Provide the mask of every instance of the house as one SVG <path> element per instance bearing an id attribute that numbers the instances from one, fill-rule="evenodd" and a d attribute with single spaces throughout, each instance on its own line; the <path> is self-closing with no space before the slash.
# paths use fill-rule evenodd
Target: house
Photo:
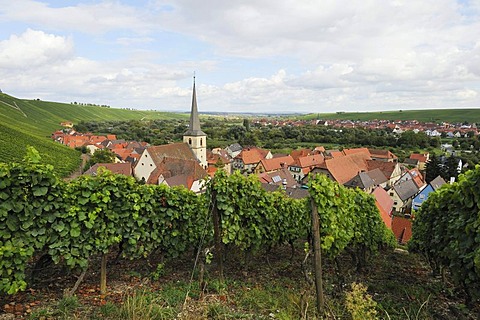
<path id="1" fill-rule="evenodd" d="M 410 155 L 409 159 L 416 160 L 418 161 L 418 165 L 417 166 L 421 171 L 425 170 L 426 163 L 429 161 L 429 153 L 420 154 L 416 153 L 414 153 Z"/>
<path id="2" fill-rule="evenodd" d="M 356 153 L 351 153 L 342 157 L 337 157 L 329 159 L 325 159 L 324 163 L 320 164 L 314 169 L 314 173 L 321 173 L 327 175 L 331 179 L 343 185 L 350 181 L 361 172 L 367 172 L 368 170 L 367 162 L 370 158 L 369 154 L 364 152 L 360 152 Z M 369 188 L 373 187 L 373 183 L 374 182 L 369 182 Z M 371 178 L 365 175 L 363 175 L 365 179 L 369 179 L 371 181 Z"/>
<path id="3" fill-rule="evenodd" d="M 419 210 L 424 201 L 426 201 L 427 200 L 430 193 L 436 191 L 443 185 L 447 183 L 445 181 L 440 175 L 433 180 L 414 197 L 412 201 L 412 210 L 415 211 Z"/>
<path id="4" fill-rule="evenodd" d="M 297 182 L 290 173 L 286 167 L 281 169 L 273 172 L 265 172 L 258 174 L 259 181 L 263 184 L 269 184 L 279 186 L 283 188 L 293 188 L 297 187 L 298 183 Z"/>
<path id="5" fill-rule="evenodd" d="M 374 181 L 371 179 L 367 172 L 359 172 L 357 175 L 350 180 L 345 183 L 344 184 L 345 187 L 355 188 L 359 188 L 368 193 L 372 192 L 375 185 Z"/>
<path id="6" fill-rule="evenodd" d="M 410 179 L 405 181 L 399 181 L 393 185 L 393 186 L 388 192 L 390 196 L 394 202 L 393 206 L 395 213 L 400 214 L 410 214 L 410 210 L 412 201 L 414 196 L 418 193 L 419 189 L 414 180 Z"/>
<path id="7" fill-rule="evenodd" d="M 226 151 L 222 149 L 216 149 L 218 150 L 207 151 L 207 160 L 208 166 L 207 171 L 209 175 L 209 176 L 213 177 L 216 171 L 219 170 L 223 170 L 228 174 L 232 173 L 231 172 L 231 161 Z"/>
<path id="8" fill-rule="evenodd" d="M 206 171 L 200 164 L 197 159 L 183 159 L 164 157 L 161 163 L 159 163 L 151 174 L 146 182 L 149 184 L 163 184 L 171 187 L 178 186 L 183 186 L 190 190 L 198 193 L 198 192 L 202 191 L 203 183 L 208 176 Z"/>
<path id="9" fill-rule="evenodd" d="M 365 172 L 371 178 L 374 183 L 375 186 L 379 186 L 382 188 L 386 188 L 389 180 L 388 179 L 382 171 L 378 168 Z"/>
<path id="10" fill-rule="evenodd" d="M 287 167 L 289 171 L 296 181 L 300 182 L 317 166 L 321 165 L 325 160 L 324 156 L 320 154 L 305 156 L 297 158 L 292 164 Z"/>
<path id="11" fill-rule="evenodd" d="M 392 223 L 391 228 L 399 244 L 406 244 L 410 239 L 412 235 L 412 220 L 409 218 L 394 216 L 392 220 Z"/>
<path id="12" fill-rule="evenodd" d="M 236 143 L 233 144 L 229 146 L 225 149 L 229 155 L 232 159 L 236 157 L 243 149 L 243 148 L 240 144 Z"/>
<path id="13" fill-rule="evenodd" d="M 388 161 L 388 162 L 372 160 L 367 160 L 367 166 L 368 170 L 366 171 L 371 171 L 375 169 L 379 169 L 385 176 L 388 180 L 387 183 L 387 187 L 389 187 L 393 185 L 401 176 L 402 172 L 400 166 L 398 162 L 392 162 Z"/>
<path id="14" fill-rule="evenodd" d="M 398 162 L 398 157 L 394 154 L 388 150 L 378 149 L 368 149 L 368 151 L 372 160 L 375 160 L 387 162 Z"/>
<path id="15" fill-rule="evenodd" d="M 289 165 L 293 164 L 294 163 L 294 159 L 289 155 L 286 156 L 276 157 L 269 159 L 263 159 L 256 165 L 254 169 L 254 173 L 258 175 L 259 174 L 266 172 L 274 172 L 280 170 L 284 168 L 287 169 Z"/>
<path id="16" fill-rule="evenodd" d="M 385 190 L 381 187 L 376 187 L 372 193 L 375 198 L 375 203 L 380 213 L 381 217 L 387 228 L 391 229 L 392 220 L 393 206 L 393 200 Z"/>
<path id="17" fill-rule="evenodd" d="M 96 175 L 99 168 L 104 168 L 116 174 L 120 174 L 128 176 L 133 176 L 133 172 L 131 164 L 131 163 L 126 162 L 128 163 L 97 163 L 95 164 L 82 174 L 86 175 L 90 175 L 94 176 Z"/>
<path id="18" fill-rule="evenodd" d="M 254 169 L 257 165 L 262 159 L 272 159 L 273 157 L 269 150 L 262 149 L 255 147 L 247 147 L 242 150 L 233 160 L 233 170 L 240 170 L 245 173 L 252 173 Z"/>

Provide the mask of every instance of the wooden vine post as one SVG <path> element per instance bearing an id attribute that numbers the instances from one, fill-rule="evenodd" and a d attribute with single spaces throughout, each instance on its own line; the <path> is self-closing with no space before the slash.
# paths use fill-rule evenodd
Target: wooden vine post
<path id="1" fill-rule="evenodd" d="M 107 256 L 104 252 L 102 255 L 101 262 L 101 266 L 100 285 L 100 293 L 101 295 L 105 295 L 107 290 L 107 283 L 106 279 L 107 267 Z"/>
<path id="2" fill-rule="evenodd" d="M 220 220 L 220 216 L 217 207 L 216 192 L 212 183 L 212 204 L 213 202 L 212 216 L 214 228 L 215 253 L 215 258 L 217 262 L 219 270 L 219 277 L 221 282 L 225 281 L 224 280 L 223 269 L 223 252 L 221 236 Z"/>
<path id="3" fill-rule="evenodd" d="M 312 212 L 311 210 L 313 240 L 314 254 L 315 285 L 316 286 L 317 306 L 317 310 L 320 316 L 323 314 L 324 303 L 323 288 L 322 276 L 321 253 L 320 230 L 319 218 L 318 215 L 318 210 L 313 198 L 312 197 L 311 202 Z"/>

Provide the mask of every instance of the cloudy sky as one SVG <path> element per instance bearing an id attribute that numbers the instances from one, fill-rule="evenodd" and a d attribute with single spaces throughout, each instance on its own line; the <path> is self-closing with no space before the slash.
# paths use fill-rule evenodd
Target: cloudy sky
<path id="1" fill-rule="evenodd" d="M 312 112 L 361 111 L 442 108 L 480 108 L 480 0 L 366 0 L 362 1 L 320 0 L 122 0 L 114 1 L 0 0 L 0 89 L 16 97 L 68 102 L 107 104 L 113 107 L 178 111 L 188 111 L 191 103 L 192 77 L 195 71 L 199 111 L 272 112 Z"/>

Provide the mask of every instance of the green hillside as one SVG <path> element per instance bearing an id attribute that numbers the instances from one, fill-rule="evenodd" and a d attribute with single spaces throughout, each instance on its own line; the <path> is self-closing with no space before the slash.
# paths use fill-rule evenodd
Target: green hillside
<path id="1" fill-rule="evenodd" d="M 377 112 L 344 112 L 316 114 L 309 114 L 299 118 L 306 119 L 313 119 L 332 120 L 336 119 L 341 120 L 358 120 L 362 121 L 378 119 L 379 120 L 416 120 L 422 122 L 438 122 L 461 123 L 466 121 L 470 123 L 480 123 L 480 108 L 478 109 L 449 109 L 415 110 L 409 110 Z"/>
<path id="2" fill-rule="evenodd" d="M 66 121 L 77 123 L 81 121 L 125 120 L 158 119 L 187 119 L 189 115 L 163 112 L 147 111 L 139 111 L 69 104 L 43 101 L 18 99 L 0 92 L 0 162 L 17 162 L 22 160 L 26 152 L 26 147 L 30 145 L 35 147 L 40 153 L 45 162 L 54 165 L 56 172 L 65 177 L 80 165 L 80 156 L 79 152 L 53 142 L 50 138 L 51 133 L 61 128 L 60 123 Z"/>

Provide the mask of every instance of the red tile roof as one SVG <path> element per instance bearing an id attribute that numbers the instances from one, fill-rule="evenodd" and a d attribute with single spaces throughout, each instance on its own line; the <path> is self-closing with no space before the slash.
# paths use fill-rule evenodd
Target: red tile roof
<path id="1" fill-rule="evenodd" d="M 152 184 L 158 184 L 159 178 L 161 175 L 166 179 L 172 178 L 178 176 L 185 176 L 186 180 L 182 178 L 179 184 L 183 184 L 189 189 L 190 189 L 194 181 L 203 179 L 207 176 L 207 172 L 201 167 L 197 160 L 185 159 L 172 158 L 168 157 L 164 157 L 162 161 L 154 170 L 147 181 L 147 183 Z M 170 183 L 177 180 L 170 180 L 170 182 L 166 182 L 171 186 L 174 186 Z M 185 180 L 189 183 L 184 184 Z"/>
<path id="2" fill-rule="evenodd" d="M 263 159 L 260 161 L 264 168 L 266 172 L 269 172 L 277 170 L 284 168 L 286 168 L 290 165 L 294 163 L 294 159 L 289 155 L 287 156 L 280 157 L 269 159 Z"/>
<path id="3" fill-rule="evenodd" d="M 383 172 L 386 177 L 390 179 L 398 163 L 394 162 L 390 162 L 374 160 L 369 160 L 368 162 L 367 160 L 368 171 L 374 170 L 374 169 L 378 168 Z"/>
<path id="4" fill-rule="evenodd" d="M 94 175 L 100 167 L 102 167 L 114 173 L 118 174 L 122 174 L 128 176 L 132 176 L 132 168 L 131 163 L 127 162 L 125 163 L 99 163 L 95 164 L 87 170 L 84 174 Z"/>
<path id="5" fill-rule="evenodd" d="M 393 200 L 383 188 L 379 187 L 377 187 L 372 193 L 376 200 L 376 204 L 380 212 L 381 216 L 382 219 L 387 227 L 387 228 L 391 229 L 392 220 L 391 215 L 393 207 Z"/>
<path id="6" fill-rule="evenodd" d="M 267 150 L 262 149 L 254 147 L 250 147 L 242 150 L 236 157 L 237 158 L 242 159 L 243 163 L 246 165 L 256 164 L 266 157 L 269 151 Z"/>
<path id="7" fill-rule="evenodd" d="M 412 235 L 412 223 L 411 219 L 404 218 L 402 217 L 394 216 L 392 222 L 392 228 L 391 228 L 395 236 L 399 243 L 403 244 L 407 243 L 410 239 Z"/>
<path id="8" fill-rule="evenodd" d="M 364 153 L 354 153 L 347 156 L 329 159 L 325 159 L 325 166 L 326 168 L 337 182 L 342 185 L 354 178 L 358 173 L 368 171 L 366 161 L 370 159 L 369 155 Z"/>
<path id="9" fill-rule="evenodd" d="M 409 158 L 412 159 L 420 161 L 418 162 L 423 162 L 423 163 L 427 162 L 428 157 L 428 153 L 426 154 L 420 154 L 414 153 L 412 154 L 411 154 Z"/>

